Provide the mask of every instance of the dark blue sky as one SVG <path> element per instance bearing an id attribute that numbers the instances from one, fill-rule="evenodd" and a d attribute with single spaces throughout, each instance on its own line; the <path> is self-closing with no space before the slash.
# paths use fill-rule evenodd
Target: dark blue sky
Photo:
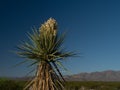
<path id="1" fill-rule="evenodd" d="M 67 37 L 64 46 L 67 47 L 67 50 L 75 50 L 81 53 L 81 57 L 77 58 L 71 58 L 67 61 L 66 59 L 64 63 L 63 63 L 72 73 L 87 72 L 97 71 L 110 70 L 110 69 L 115 70 L 120 70 L 120 1 L 118 0 L 63 0 L 22 0 L 18 1 L 14 0 L 1 0 L 0 3 L 0 58 L 0 76 L 23 76 L 31 70 L 32 69 L 27 67 L 28 63 L 22 65 L 14 68 L 11 67 L 24 60 L 13 53 L 10 51 L 14 51 L 16 46 L 19 44 L 21 40 L 23 40 L 27 39 L 26 33 L 32 31 L 31 28 L 35 26 L 37 28 L 39 28 L 41 24 L 49 18 L 52 17 L 56 19 L 58 23 L 59 27 L 59 32 L 62 32 L 67 31 Z"/>

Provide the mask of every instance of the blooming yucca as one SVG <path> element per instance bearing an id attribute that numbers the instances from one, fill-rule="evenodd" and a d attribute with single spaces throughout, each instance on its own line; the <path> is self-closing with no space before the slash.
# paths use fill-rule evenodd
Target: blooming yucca
<path id="1" fill-rule="evenodd" d="M 47 34 L 52 34 L 54 37 L 56 35 L 57 29 L 57 24 L 56 20 L 55 20 L 51 18 L 48 20 L 48 21 L 43 24 L 42 25 L 39 30 L 41 34 L 42 33 Z"/>
<path id="2" fill-rule="evenodd" d="M 34 29 L 33 34 L 29 34 L 29 37 L 30 41 L 26 42 L 25 42 L 17 48 L 19 49 L 18 54 L 24 57 L 24 58 L 28 58 L 29 60 L 33 60 L 33 62 L 30 66 L 35 65 L 37 66 L 36 71 L 35 77 L 33 79 L 24 89 L 35 90 L 63 90 L 65 89 L 63 84 L 64 80 L 64 79 L 58 67 L 62 67 L 62 65 L 61 61 L 67 57 L 72 56 L 75 54 L 71 52 L 65 52 L 61 46 L 62 46 L 64 39 L 64 34 L 63 34 L 59 36 L 57 33 L 57 21 L 51 18 L 48 21 L 41 25 L 42 26 L 38 29 L 40 30 L 35 30 Z"/>

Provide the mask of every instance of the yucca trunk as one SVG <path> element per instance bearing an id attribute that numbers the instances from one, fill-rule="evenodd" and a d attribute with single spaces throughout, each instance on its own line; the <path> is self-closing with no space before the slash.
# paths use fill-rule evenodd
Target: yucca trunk
<path id="1" fill-rule="evenodd" d="M 29 87 L 29 90 L 64 90 L 63 83 L 62 81 L 54 70 L 51 64 L 47 62 L 41 62 L 38 66 L 36 76 L 31 84 L 32 85 L 28 84 L 31 85 L 27 87 Z"/>

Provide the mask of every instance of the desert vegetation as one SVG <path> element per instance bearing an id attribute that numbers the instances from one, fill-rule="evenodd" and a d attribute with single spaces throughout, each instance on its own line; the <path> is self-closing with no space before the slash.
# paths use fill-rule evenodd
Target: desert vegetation
<path id="1" fill-rule="evenodd" d="M 24 86 L 26 82 L 24 81 L 11 80 L 4 78 L 0 78 L 0 90 L 23 90 Z"/>
<path id="2" fill-rule="evenodd" d="M 120 90 L 120 82 L 110 82 L 96 81 L 68 81 L 70 82 L 66 82 L 66 90 Z"/>
<path id="3" fill-rule="evenodd" d="M 107 82 L 93 81 L 69 81 L 65 83 L 65 86 L 66 90 L 120 90 L 120 82 Z M 23 90 L 23 88 L 25 87 L 25 83 L 28 81 L 24 81 L 12 80 L 4 79 L 0 79 L 0 90 Z"/>

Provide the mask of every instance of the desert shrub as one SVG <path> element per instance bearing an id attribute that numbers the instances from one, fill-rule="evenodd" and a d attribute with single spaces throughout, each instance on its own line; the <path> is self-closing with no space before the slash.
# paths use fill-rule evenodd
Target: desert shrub
<path id="1" fill-rule="evenodd" d="M 0 80 L 0 90 L 22 90 L 24 86 L 24 82 L 17 81 L 9 80 Z"/>
<path id="2" fill-rule="evenodd" d="M 65 85 L 66 90 L 83 90 L 82 88 L 84 88 L 84 90 L 115 90 L 120 90 L 120 82 L 96 82 L 86 81 L 82 82 L 76 81 L 68 81 L 70 82 L 66 82 Z M 0 79 L 0 90 L 23 90 L 23 89 L 25 85 L 26 81 L 20 81 L 10 80 L 4 79 Z"/>
<path id="3" fill-rule="evenodd" d="M 84 90 L 120 90 L 120 82 L 107 82 L 93 81 L 82 81 L 84 82 L 80 81 L 82 82 L 72 81 L 74 82 L 70 81 L 68 82 L 66 82 L 66 89 L 69 90 L 81 90 L 81 88 L 84 88 Z"/>

